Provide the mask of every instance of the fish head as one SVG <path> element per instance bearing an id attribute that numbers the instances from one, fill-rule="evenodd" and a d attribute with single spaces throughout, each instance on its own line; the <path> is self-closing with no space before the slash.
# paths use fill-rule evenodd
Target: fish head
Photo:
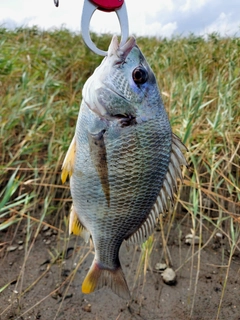
<path id="1" fill-rule="evenodd" d="M 90 109 L 101 117 L 109 118 L 114 117 L 132 117 L 138 122 L 145 121 L 157 116 L 162 110 L 163 106 L 157 83 L 153 72 L 141 51 L 136 44 L 136 41 L 132 36 L 124 45 L 120 46 L 117 36 L 113 36 L 111 43 L 108 50 L 108 54 L 104 59 L 99 67 L 95 71 L 85 84 L 83 90 L 83 98 Z"/>

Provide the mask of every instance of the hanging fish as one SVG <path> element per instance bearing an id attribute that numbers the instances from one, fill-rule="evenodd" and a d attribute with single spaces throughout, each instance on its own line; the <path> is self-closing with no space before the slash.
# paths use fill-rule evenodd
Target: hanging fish
<path id="1" fill-rule="evenodd" d="M 77 122 L 75 134 L 64 161 L 62 169 L 62 179 L 63 183 L 70 175 L 70 187 L 73 203 L 70 216 L 70 233 L 81 234 L 87 241 L 91 234 L 95 250 L 95 258 L 82 286 L 82 292 L 90 293 L 106 285 L 110 287 L 118 295 L 129 300 L 130 294 L 119 260 L 119 250 L 123 241 L 138 243 L 144 242 L 153 233 L 156 220 L 167 208 L 168 199 L 173 203 L 178 179 L 182 179 L 181 166 L 187 164 L 182 152 L 185 148 L 179 138 L 173 134 L 160 94 L 154 74 L 137 45 L 134 37 L 130 38 L 126 44 L 120 47 L 117 37 L 114 35 L 108 50 L 108 54 L 84 85 L 82 102 Z"/>

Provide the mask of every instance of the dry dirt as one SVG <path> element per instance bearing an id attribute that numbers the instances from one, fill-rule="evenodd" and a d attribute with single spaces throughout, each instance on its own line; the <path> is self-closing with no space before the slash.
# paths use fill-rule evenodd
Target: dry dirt
<path id="1" fill-rule="evenodd" d="M 171 257 L 173 269 L 176 270 L 182 265 L 177 272 L 177 284 L 173 286 L 166 285 L 162 280 L 161 274 L 155 270 L 156 263 L 163 261 L 163 253 L 161 233 L 156 231 L 153 250 L 147 264 L 145 276 L 143 272 L 137 272 L 141 252 L 139 248 L 135 246 L 128 248 L 123 244 L 120 254 L 120 258 L 127 281 L 132 292 L 132 301 L 126 302 L 114 294 L 106 287 L 90 295 L 84 295 L 81 291 L 81 285 L 93 258 L 93 254 L 80 238 L 72 237 L 67 242 L 63 234 L 53 234 L 50 229 L 41 232 L 36 238 L 24 265 L 25 249 L 19 250 L 19 241 L 23 241 L 23 247 L 26 239 L 25 228 L 20 226 L 17 231 L 12 244 L 17 246 L 16 250 L 11 252 L 6 251 L 13 234 L 13 229 L 4 233 L 0 233 L 0 255 L 0 288 L 10 282 L 12 283 L 0 294 L 0 320 L 10 319 L 73 320 L 77 319 L 120 320 L 136 319 L 155 320 L 193 319 L 198 320 L 216 319 L 223 288 L 229 257 L 227 239 L 220 241 L 213 237 L 202 250 L 199 263 L 197 254 L 184 263 L 198 247 L 186 246 L 184 236 L 191 231 L 188 223 L 179 225 L 176 220 L 167 243 Z M 219 317 L 222 320 L 240 320 L 240 253 L 236 253 L 232 260 Z M 85 253 L 89 253 L 78 269 L 76 269 L 76 264 Z M 203 244 L 207 242 L 209 235 L 209 230 L 203 233 Z M 200 271 L 197 275 L 197 266 L 200 262 Z M 73 269 L 77 270 L 73 278 Z M 53 257 L 58 257 L 53 264 Z M 198 274 L 198 279 L 196 287 L 196 278 Z"/>

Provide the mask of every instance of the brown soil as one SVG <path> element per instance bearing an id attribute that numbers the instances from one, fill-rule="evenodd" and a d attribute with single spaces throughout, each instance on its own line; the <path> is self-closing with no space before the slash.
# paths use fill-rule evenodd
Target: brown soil
<path id="1" fill-rule="evenodd" d="M 8 245 L 0 247 L 0 271 L 0 288 L 10 282 L 12 283 L 0 294 L 0 320 L 14 319 L 69 320 L 82 319 L 86 320 L 95 319 L 101 320 L 110 319 L 126 320 L 131 319 L 161 320 L 186 319 L 202 320 L 207 319 L 216 319 L 222 294 L 229 260 L 227 239 L 218 242 L 214 237 L 207 243 L 210 232 L 206 231 L 203 238 L 203 244 L 207 244 L 201 251 L 200 262 L 200 269 L 196 286 L 198 258 L 197 254 L 192 259 L 193 250 L 197 252 L 198 246 L 186 246 L 184 236 L 191 231 L 189 224 L 179 226 L 178 222 L 175 222 L 168 240 L 168 248 L 171 256 L 173 269 L 176 270 L 182 265 L 177 272 L 177 284 L 173 286 L 166 285 L 162 280 L 161 274 L 155 270 L 156 263 L 163 261 L 163 254 L 161 232 L 156 232 L 153 250 L 148 262 L 145 275 L 143 271 L 137 276 L 141 251 L 135 246 L 128 248 L 123 244 L 120 254 L 120 258 L 128 284 L 132 292 L 132 301 L 128 303 L 114 294 L 106 287 L 88 296 L 81 293 L 81 285 L 93 258 L 93 254 L 80 238 L 72 236 L 69 241 L 64 240 L 63 234 L 50 234 L 49 230 L 41 231 L 36 239 L 24 266 L 25 251 L 18 248 L 10 253 L 6 251 Z M 235 253 L 229 269 L 228 279 L 223 298 L 219 319 L 240 320 L 240 253 Z M 12 245 L 19 246 L 18 241 L 25 240 L 26 236 L 19 226 Z M 2 244 L 12 238 L 13 234 L 9 230 L 5 233 L 0 233 L 0 243 Z M 89 253 L 78 269 L 76 269 L 76 264 L 83 255 Z M 65 248 L 64 252 L 53 264 L 51 259 Z M 77 270 L 71 278 L 73 270 Z M 22 271 L 22 277 L 18 277 Z M 183 262 L 190 258 L 188 262 Z"/>

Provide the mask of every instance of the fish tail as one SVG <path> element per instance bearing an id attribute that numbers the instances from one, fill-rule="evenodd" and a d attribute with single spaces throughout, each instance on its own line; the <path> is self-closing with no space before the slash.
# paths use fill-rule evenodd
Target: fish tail
<path id="1" fill-rule="evenodd" d="M 102 288 L 103 286 L 107 286 L 111 288 L 113 292 L 124 299 L 130 299 L 130 294 L 121 266 L 113 270 L 105 269 L 99 264 L 95 261 L 93 261 L 92 265 L 86 277 L 83 282 L 82 287 L 82 292 L 86 294 L 91 293 L 98 289 Z"/>

